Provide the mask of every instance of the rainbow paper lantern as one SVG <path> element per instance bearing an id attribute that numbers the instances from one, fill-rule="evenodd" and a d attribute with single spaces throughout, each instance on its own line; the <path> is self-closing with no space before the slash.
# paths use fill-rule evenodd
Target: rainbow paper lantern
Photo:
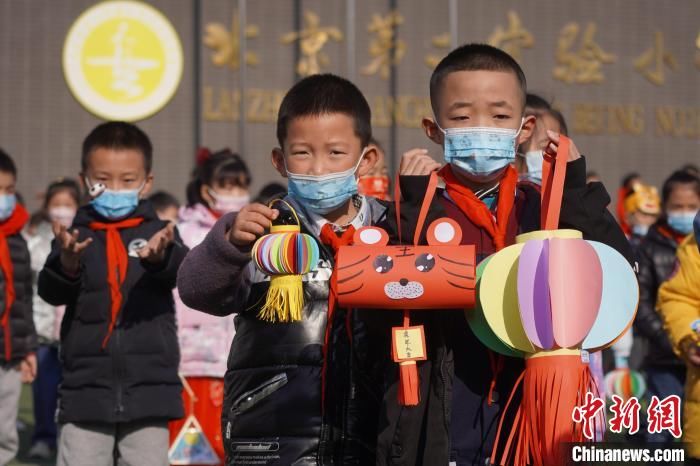
<path id="1" fill-rule="evenodd" d="M 646 385 L 644 377 L 639 372 L 628 369 L 616 369 L 606 374 L 604 381 L 605 386 L 608 397 L 616 395 L 627 401 L 632 397 L 639 398 L 643 397 L 646 391 Z"/>
<path id="2" fill-rule="evenodd" d="M 523 395 L 511 436 L 518 438 L 514 444 L 508 441 L 500 460 L 493 455 L 492 464 L 537 465 L 560 464 L 564 443 L 584 441 L 580 426 L 574 423 L 571 416 L 574 408 L 582 404 L 587 391 L 596 392 L 584 351 L 597 351 L 610 345 L 630 327 L 635 316 L 639 293 L 636 277 L 627 260 L 615 250 L 601 243 L 583 240 L 580 232 L 573 230 L 542 230 L 516 237 L 516 243 L 489 257 L 485 265 L 477 270 L 478 306 L 474 316 L 467 316 L 472 329 L 479 339 L 491 349 L 507 356 L 522 355 L 527 363 L 522 377 Z"/>
<path id="3" fill-rule="evenodd" d="M 271 322 L 291 322 L 300 321 L 304 302 L 302 276 L 314 269 L 318 262 L 320 256 L 318 244 L 314 238 L 309 235 L 300 232 L 300 227 L 296 225 L 280 225 L 271 227 L 271 233 L 258 239 L 251 250 L 251 257 L 257 269 L 270 277 L 270 287 L 267 294 L 266 301 L 259 314 L 260 319 Z"/>

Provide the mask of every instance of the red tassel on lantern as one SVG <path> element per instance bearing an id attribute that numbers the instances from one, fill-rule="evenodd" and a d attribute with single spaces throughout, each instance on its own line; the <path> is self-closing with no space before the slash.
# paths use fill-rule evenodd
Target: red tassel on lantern
<path id="1" fill-rule="evenodd" d="M 516 413 L 511 430 L 502 451 L 498 454 L 495 447 L 491 459 L 491 465 L 544 466 L 565 464 L 566 443 L 581 443 L 586 441 L 580 424 L 572 425 L 571 414 L 575 408 L 584 404 L 587 392 L 598 393 L 587 363 L 582 362 L 580 351 L 565 350 L 553 350 L 527 359 L 525 370 L 517 382 L 505 407 L 506 412 L 519 385 L 522 381 L 523 392 L 522 401 Z M 495 444 L 499 445 L 500 435 L 505 415 L 499 423 Z"/>
<path id="2" fill-rule="evenodd" d="M 409 326 L 410 319 L 408 310 L 404 310 L 404 319 L 402 327 L 394 327 L 392 330 L 392 356 L 395 362 L 399 363 L 399 376 L 398 399 L 399 404 L 406 406 L 417 406 L 420 400 L 420 382 L 417 367 L 417 361 L 424 360 L 427 358 L 426 351 L 425 338 L 423 326 Z"/>
<path id="3" fill-rule="evenodd" d="M 416 361 L 407 361 L 400 364 L 398 400 L 399 404 L 406 406 L 414 406 L 418 405 L 420 399 L 419 390 L 419 380 Z"/>

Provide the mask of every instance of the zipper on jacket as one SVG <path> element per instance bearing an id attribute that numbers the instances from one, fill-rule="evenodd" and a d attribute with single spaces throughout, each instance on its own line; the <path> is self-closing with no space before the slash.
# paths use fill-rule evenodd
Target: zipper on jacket
<path id="1" fill-rule="evenodd" d="M 122 381 L 123 373 L 121 347 L 121 312 L 118 313 L 113 330 L 114 342 L 114 353 L 113 360 L 115 376 L 115 392 L 116 401 L 115 410 L 116 420 L 120 421 L 124 412 L 123 399 L 123 388 Z M 120 281 L 119 270 L 117 267 L 116 273 L 117 283 Z"/>
<path id="2" fill-rule="evenodd" d="M 121 329 L 115 323 L 114 336 L 114 355 L 113 362 L 115 366 L 115 389 L 116 401 L 115 410 L 116 420 L 120 421 L 124 412 L 123 399 L 123 391 L 122 380 L 123 372 L 121 362 L 122 362 L 121 353 Z"/>
<path id="3" fill-rule="evenodd" d="M 262 383 L 257 387 L 249 391 L 244 393 L 234 401 L 230 410 L 234 414 L 240 414 L 246 411 L 281 388 L 288 383 L 287 374 L 283 372 Z"/>

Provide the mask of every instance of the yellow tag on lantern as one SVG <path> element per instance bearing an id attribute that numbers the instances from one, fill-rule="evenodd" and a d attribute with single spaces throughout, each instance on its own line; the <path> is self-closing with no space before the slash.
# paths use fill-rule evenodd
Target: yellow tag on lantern
<path id="1" fill-rule="evenodd" d="M 395 362 L 418 361 L 427 359 L 424 331 L 422 324 L 421 326 L 403 327 L 394 327 L 392 337 L 392 355 Z"/>

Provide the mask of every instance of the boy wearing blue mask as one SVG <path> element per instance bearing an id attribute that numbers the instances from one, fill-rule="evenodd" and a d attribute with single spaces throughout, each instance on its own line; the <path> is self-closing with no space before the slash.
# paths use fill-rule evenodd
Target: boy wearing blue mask
<path id="1" fill-rule="evenodd" d="M 563 115 L 540 96 L 528 93 L 526 99 L 526 107 L 525 114 L 535 116 L 536 124 L 531 137 L 524 143 L 519 146 L 515 162 L 521 180 L 531 183 L 539 187 L 542 182 L 543 152 L 550 140 L 547 131 L 568 136 L 568 130 Z"/>
<path id="2" fill-rule="evenodd" d="M 152 186 L 152 147 L 149 138 L 137 126 L 122 122 L 109 122 L 97 126 L 83 142 L 81 177 L 90 189 L 92 201 L 78 210 L 70 229 L 54 224 L 55 239 L 52 250 L 38 279 L 38 293 L 48 304 L 67 306 L 60 333 L 63 374 L 59 398 L 58 421 L 61 425 L 57 464 L 63 466 L 112 466 L 115 452 L 125 464 L 168 465 L 168 420 L 182 417 L 181 386 L 178 374 L 179 354 L 172 296 L 177 270 L 187 251 L 172 224 L 159 219 L 150 202 L 142 200 Z"/>
<path id="3" fill-rule="evenodd" d="M 644 357 L 641 365 L 646 375 L 648 395 L 663 398 L 670 395 L 677 395 L 683 398 L 683 389 L 686 379 L 685 365 L 675 354 L 661 316 L 658 311 L 658 294 L 663 282 L 669 278 L 676 269 L 678 248 L 684 240 L 693 230 L 693 220 L 700 208 L 700 179 L 688 172 L 679 170 L 671 174 L 665 181 L 662 187 L 662 215 L 650 228 L 637 249 L 639 269 L 638 277 L 640 293 L 639 305 L 634 324 L 635 337 L 642 338 L 650 349 Z M 648 442 L 667 442 L 674 440 L 668 432 L 654 433 L 647 432 L 644 439 Z"/>
<path id="4" fill-rule="evenodd" d="M 12 462 L 19 448 L 19 439 L 17 429 L 17 421 L 22 383 L 31 383 L 36 375 L 37 363 L 35 352 L 37 348 L 37 339 L 32 312 L 32 275 L 30 265 L 30 256 L 26 242 L 21 233 L 23 228 L 29 219 L 29 215 L 23 206 L 17 203 L 17 196 L 15 190 L 17 175 L 16 167 L 11 157 L 0 149 L 0 464 L 4 465 Z"/>
<path id="5" fill-rule="evenodd" d="M 424 119 L 423 126 L 428 138 L 442 147 L 446 164 L 439 172 L 444 184 L 432 202 L 426 222 L 447 215 L 459 223 L 463 233 L 462 244 L 475 244 L 478 261 L 513 243 L 517 234 L 540 229 L 540 194 L 536 185 L 519 183 L 514 165 L 516 148 L 532 137 L 536 117 L 525 114 L 526 81 L 520 66 L 506 53 L 489 45 L 469 44 L 452 51 L 436 67 L 430 80 L 430 94 L 434 118 Z M 423 397 L 417 407 L 400 406 L 395 402 L 398 376 L 394 374 L 384 398 L 386 422 L 380 434 L 377 464 L 432 464 L 483 465 L 491 453 L 501 411 L 522 368 L 522 360 L 496 355 L 483 346 L 468 327 L 462 310 L 452 312 L 430 311 L 415 319 L 424 325 L 429 358 L 418 364 Z M 580 229 L 586 238 L 609 243 L 630 259 L 631 253 L 624 235 L 606 209 L 610 199 L 600 183 L 585 184 L 585 160 L 571 143 L 568 160 L 560 227 Z M 418 212 L 425 193 L 429 172 L 435 168 L 435 162 L 425 153 L 413 152 L 406 155 L 400 165 L 402 195 L 405 201 L 414 204 L 413 211 L 402 206 L 403 238 L 412 238 Z M 543 149 L 546 154 L 555 155 L 559 139 L 558 133 L 547 131 Z"/>
<path id="6" fill-rule="evenodd" d="M 215 315 L 235 315 L 236 330 L 228 362 L 222 418 L 226 464 L 374 464 L 381 385 L 381 360 L 372 349 L 376 340 L 368 335 L 367 316 L 361 311 L 351 312 L 335 308 L 330 284 L 337 247 L 351 242 L 356 229 L 385 220 L 388 208 L 375 199 L 358 195 L 357 179 L 369 172 L 378 157 L 371 143 L 370 107 L 357 87 L 343 78 L 327 74 L 308 77 L 295 84 L 284 97 L 278 113 L 277 132 L 279 146 L 271 151 L 272 165 L 288 182 L 288 195 L 284 199 L 298 215 L 301 231 L 314 237 L 320 245 L 320 262 L 303 279 L 305 302 L 300 322 L 270 323 L 258 317 L 270 285 L 269 278 L 254 267 L 250 253 L 253 243 L 269 229 L 273 220 L 295 220 L 288 207 L 280 202 L 271 207 L 256 203 L 222 217 L 201 244 L 191 250 L 180 270 L 177 287 L 182 301 L 188 306 Z"/>

